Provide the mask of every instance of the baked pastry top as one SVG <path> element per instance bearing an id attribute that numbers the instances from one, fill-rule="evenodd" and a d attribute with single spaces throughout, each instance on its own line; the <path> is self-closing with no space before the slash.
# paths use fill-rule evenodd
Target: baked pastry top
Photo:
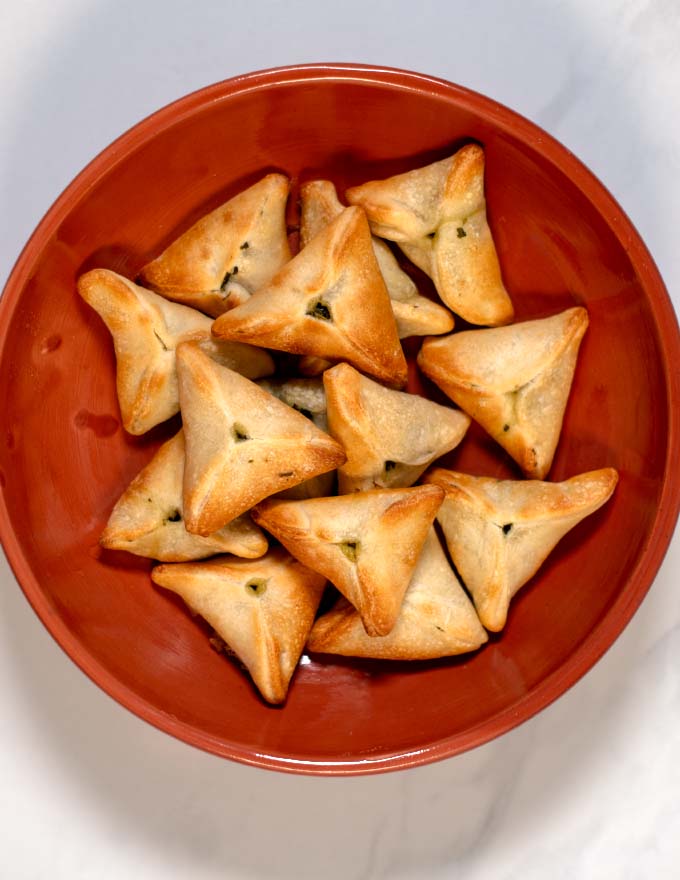
<path id="1" fill-rule="evenodd" d="M 274 362 L 267 352 L 249 345 L 216 343 L 210 336 L 211 320 L 196 310 L 170 301 L 109 270 L 95 269 L 81 276 L 77 283 L 77 289 L 82 298 L 99 313 L 112 335 L 116 356 L 117 391 L 123 425 L 130 434 L 140 435 L 177 413 L 179 404 L 175 356 L 175 349 L 182 341 L 199 340 L 210 356 L 251 378 L 266 376 L 274 371 Z"/>
<path id="2" fill-rule="evenodd" d="M 343 496 L 291 501 L 269 499 L 257 505 L 251 513 L 255 521 L 269 531 L 300 561 L 327 577 L 356 608 L 368 635 L 387 635 L 396 622 L 403 599 L 428 531 L 443 498 L 444 491 L 435 486 L 420 486 L 411 488 L 367 491 Z"/>
<path id="3" fill-rule="evenodd" d="M 514 481 L 472 476 L 435 467 L 424 478 L 426 483 L 439 486 L 447 493 L 436 517 L 443 530 L 452 560 L 472 597 L 481 622 L 490 631 L 500 631 L 505 625 L 510 601 L 523 584 L 531 578 L 560 539 L 579 522 L 602 506 L 612 495 L 618 480 L 618 473 L 610 467 L 578 475 L 557 484 L 534 480 Z"/>
<path id="4" fill-rule="evenodd" d="M 390 297 L 399 337 L 404 338 L 412 336 L 433 335 L 450 332 L 454 325 L 453 317 L 447 309 L 425 297 L 420 295 L 414 282 L 401 268 L 389 246 L 374 235 L 372 239 L 373 250 Z M 301 221 L 300 230 L 300 241 L 302 248 L 343 211 L 344 207 L 338 198 L 334 184 L 327 180 L 314 180 L 300 186 Z"/>
<path id="5" fill-rule="evenodd" d="M 258 560 L 246 560 L 225 556 L 202 562 L 156 566 L 151 573 L 155 583 L 180 595 L 192 611 L 205 619 L 248 670 L 264 699 L 275 705 L 285 700 L 291 678 L 296 668 L 314 619 L 325 584 L 324 577 L 306 568 L 280 548 L 274 548 Z"/>
<path id="6" fill-rule="evenodd" d="M 161 255 L 143 267 L 140 274 L 141 283 L 168 298 L 190 305 L 213 317 L 240 303 L 251 293 L 269 281 L 290 258 L 285 213 L 290 181 L 282 174 L 269 174 L 199 220 L 169 245 Z"/>
<path id="7" fill-rule="evenodd" d="M 471 323 L 494 326 L 507 323 L 513 319 L 512 303 L 503 284 L 498 256 L 487 220 L 484 187 L 484 149 L 476 144 L 468 144 L 449 158 L 379 181 L 373 181 L 347 189 L 346 196 L 350 204 L 360 205 L 366 212 L 374 234 L 395 241 L 407 256 L 432 279 L 441 299 L 455 313 Z"/>
<path id="8" fill-rule="evenodd" d="M 187 343 L 179 347 L 177 353 L 180 398 L 186 445 L 183 497 L 186 526 L 191 533 L 207 535 L 221 528 L 264 498 L 318 474 L 334 469 L 346 459 L 341 444 L 315 426 L 312 421 L 241 375 L 218 364 L 202 352 L 198 345 Z"/>
<path id="9" fill-rule="evenodd" d="M 240 557 L 257 558 L 267 552 L 268 540 L 247 514 L 238 517 L 219 530 L 204 537 L 189 533 L 184 524 L 182 493 L 185 453 L 184 435 L 181 429 L 175 436 L 162 445 L 150 462 L 131 482 L 114 507 L 100 541 L 102 546 L 109 549 L 122 550 L 164 562 L 180 562 L 204 558 L 219 553 L 230 553 Z"/>
<path id="10" fill-rule="evenodd" d="M 514 459 L 528 478 L 542 479 L 549 472 L 561 432 L 563 419 L 571 388 L 580 344 L 588 325 L 588 313 L 583 307 L 574 307 L 551 317 L 522 322 L 500 328 L 473 330 L 425 341 L 418 356 L 418 365 L 444 392 L 488 432 Z"/>
<path id="11" fill-rule="evenodd" d="M 411 486 L 433 461 L 459 445 L 471 421 L 465 413 L 412 394 L 386 388 L 362 375 L 349 365 L 344 363 L 325 371 L 323 379 L 327 400 L 329 432 L 343 445 L 348 459 L 338 470 L 339 490 L 341 494 L 377 488 L 393 488 Z"/>
<path id="12" fill-rule="evenodd" d="M 296 354 L 311 355 L 334 361 L 344 360 L 384 382 L 399 387 L 405 384 L 407 376 L 406 362 L 399 340 L 389 297 L 373 251 L 370 232 L 364 213 L 358 208 L 346 208 L 280 271 L 270 283 L 261 288 L 244 304 L 220 316 L 215 322 L 212 331 L 216 338 L 249 343 Z"/>
<path id="13" fill-rule="evenodd" d="M 400 613 L 391 632 L 384 636 L 368 636 L 362 624 L 360 615 L 346 599 L 341 598 L 333 609 L 317 620 L 308 638 L 307 647 L 309 651 L 372 658 L 402 660 L 422 660 L 454 655 L 475 650 L 487 641 L 488 637 L 477 616 L 473 606 L 451 568 L 434 531 L 430 529 L 404 598 Z"/>

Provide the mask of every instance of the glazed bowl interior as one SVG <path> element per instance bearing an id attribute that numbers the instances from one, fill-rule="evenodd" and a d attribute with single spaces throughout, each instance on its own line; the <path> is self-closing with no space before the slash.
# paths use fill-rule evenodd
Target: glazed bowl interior
<path id="1" fill-rule="evenodd" d="M 447 83 L 404 72 L 337 66 L 309 67 L 254 74 L 210 87 L 166 108 L 135 127 L 87 167 L 47 214 L 16 265 L 2 303 L 0 372 L 2 535 L 8 557 L 26 595 L 52 634 L 82 669 L 119 702 L 165 731 L 217 754 L 263 766 L 312 773 L 356 773 L 398 768 L 454 755 L 518 724 L 561 694 L 600 657 L 625 625 L 651 583 L 672 533 L 678 506 L 677 429 L 677 330 L 671 305 L 646 249 L 615 202 L 574 157 L 539 129 L 494 102 Z M 84 270 L 103 266 L 134 279 L 141 267 L 201 215 L 274 169 L 286 173 L 295 182 L 325 176 L 343 188 L 444 158 L 471 138 L 485 146 L 488 211 L 505 278 L 519 319 L 549 315 L 576 304 L 587 306 L 590 317 L 551 480 L 606 466 L 618 468 L 621 482 L 611 503 L 571 531 L 513 602 L 506 629 L 475 655 L 414 665 L 304 657 L 282 709 L 265 705 L 242 670 L 212 649 L 202 626 L 174 598 L 150 582 L 148 561 L 99 549 L 98 538 L 116 498 L 178 421 L 135 439 L 120 427 L 111 339 L 102 321 L 76 295 L 74 281 Z M 475 430 L 445 463 L 471 473 L 520 477 L 510 461 L 481 430 Z M 441 400 L 413 369 L 411 387 Z M 292 197 L 289 220 L 295 224 L 296 204 Z M 418 346 L 412 339 L 406 347 L 412 357 Z"/>

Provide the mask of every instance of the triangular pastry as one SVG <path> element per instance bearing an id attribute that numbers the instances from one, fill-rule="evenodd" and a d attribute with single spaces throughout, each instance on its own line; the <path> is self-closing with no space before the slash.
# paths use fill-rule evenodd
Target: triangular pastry
<path id="1" fill-rule="evenodd" d="M 468 331 L 425 341 L 418 356 L 418 363 L 423 372 L 480 425 L 513 457 L 527 477 L 542 479 L 549 472 L 560 435 L 581 341 L 588 325 L 588 313 L 583 307 L 576 307 L 551 317 L 514 324 L 507 327 Z"/>
<path id="2" fill-rule="evenodd" d="M 484 151 L 480 145 L 469 144 L 447 159 L 380 181 L 373 181 L 346 190 L 348 202 L 365 208 L 374 235 L 395 241 L 409 258 L 431 277 L 442 300 L 455 313 L 472 324 L 495 325 L 508 323 L 513 317 L 512 303 L 503 285 L 498 257 L 487 220 L 484 190 Z"/>
<path id="3" fill-rule="evenodd" d="M 316 621 L 308 639 L 308 651 L 380 659 L 407 660 L 423 660 L 455 655 L 476 650 L 489 639 L 481 625 L 473 606 L 451 568 L 434 530 L 430 529 L 403 601 L 401 611 L 392 631 L 387 636 L 367 636 L 358 612 L 342 597 L 334 608 Z"/>
<path id="4" fill-rule="evenodd" d="M 175 347 L 184 340 L 200 340 L 209 355 L 251 378 L 258 378 L 274 372 L 274 362 L 268 353 L 249 345 L 219 343 L 210 338 L 211 319 L 194 309 L 171 302 L 109 270 L 95 269 L 80 277 L 77 283 L 78 292 L 85 301 L 98 312 L 112 334 L 117 362 L 117 390 L 123 426 L 131 434 L 140 435 L 177 413 L 179 404 L 175 357 Z"/>
<path id="5" fill-rule="evenodd" d="M 360 374 L 347 364 L 339 364 L 322 374 L 326 391 L 329 431 L 345 448 L 347 460 L 338 470 L 339 490 L 341 494 L 376 488 L 393 488 L 411 486 L 433 461 L 459 445 L 471 421 L 465 413 L 415 395 L 386 388 Z"/>
<path id="6" fill-rule="evenodd" d="M 314 619 L 326 581 L 322 576 L 306 568 L 280 548 L 275 548 L 262 558 L 255 560 L 243 560 L 230 557 L 222 557 L 203 562 L 156 566 L 152 572 L 153 582 L 180 595 L 192 611 L 204 618 L 245 666 L 264 699 L 273 704 L 281 703 L 285 700 L 290 680 L 296 668 Z"/>
<path id="7" fill-rule="evenodd" d="M 328 422 L 326 410 L 326 397 L 322 380 L 318 378 L 292 378 L 288 379 L 263 379 L 258 381 L 258 385 L 309 419 L 321 430 L 328 433 Z M 316 476 L 276 494 L 278 498 L 298 499 L 332 495 L 336 477 L 335 471 L 330 471 Z"/>
<path id="8" fill-rule="evenodd" d="M 326 576 L 356 608 L 369 635 L 386 635 L 393 628 L 424 541 L 443 497 L 443 491 L 434 486 L 391 490 L 376 490 L 343 496 L 296 501 L 266 500 L 252 511 L 254 520 L 269 531 L 301 562 Z"/>
<path id="9" fill-rule="evenodd" d="M 264 498 L 318 474 L 334 469 L 346 459 L 343 449 L 333 438 L 316 428 L 313 422 L 255 384 L 212 360 L 194 344 L 184 344 L 177 352 L 180 398 L 186 445 L 183 498 L 186 527 L 192 533 L 207 535 L 219 529 Z"/>
<path id="10" fill-rule="evenodd" d="M 606 468 L 579 475 L 560 483 L 533 481 L 501 481 L 491 478 L 471 476 L 435 467 L 424 477 L 426 483 L 442 487 L 447 494 L 437 516 L 444 532 L 451 557 L 474 602 L 482 624 L 491 631 L 500 631 L 505 624 L 510 601 L 522 585 L 531 578 L 560 539 L 580 521 L 603 505 L 613 493 L 619 476 L 614 469 Z"/>
<path id="11" fill-rule="evenodd" d="M 404 338 L 416 335 L 434 335 L 451 332 L 454 325 L 453 317 L 447 309 L 420 295 L 414 282 L 400 267 L 393 253 L 385 242 L 373 235 L 372 240 L 373 249 L 390 297 L 399 337 Z M 302 185 L 300 189 L 301 218 L 300 229 L 300 243 L 303 248 L 336 217 L 343 211 L 344 207 L 339 200 L 333 182 L 325 180 L 314 180 Z"/>
<path id="12" fill-rule="evenodd" d="M 289 180 L 281 174 L 270 174 L 202 218 L 168 246 L 164 252 L 141 269 L 140 278 L 142 283 L 166 297 L 192 306 L 214 317 L 239 304 L 252 292 L 267 283 L 290 258 L 285 212 L 289 188 Z"/>
<path id="13" fill-rule="evenodd" d="M 185 450 L 183 431 L 179 431 L 174 437 L 163 444 L 150 462 L 133 480 L 114 507 L 100 541 L 105 548 L 125 551 L 165 562 L 180 562 L 204 558 L 219 553 L 230 553 L 240 557 L 257 558 L 266 553 L 268 544 L 264 535 L 246 513 L 206 537 L 190 534 L 184 526 L 182 496 Z"/>
<path id="14" fill-rule="evenodd" d="M 406 362 L 399 340 L 389 297 L 372 248 L 370 231 L 363 211 L 358 208 L 346 208 L 268 283 L 242 305 L 220 316 L 213 325 L 213 333 L 217 338 L 246 342 L 296 354 L 314 355 L 331 360 L 345 360 L 382 381 L 397 386 L 405 384 L 407 376 Z"/>

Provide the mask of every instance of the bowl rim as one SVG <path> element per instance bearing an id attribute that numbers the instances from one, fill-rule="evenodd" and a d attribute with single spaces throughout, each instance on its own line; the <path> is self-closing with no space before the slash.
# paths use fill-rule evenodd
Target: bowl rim
<path id="1" fill-rule="evenodd" d="M 481 745 L 522 724 L 562 695 L 593 667 L 623 631 L 650 588 L 672 539 L 680 507 L 680 338 L 675 310 L 652 256 L 625 212 L 605 187 L 570 150 L 530 120 L 487 96 L 443 79 L 399 68 L 349 63 L 311 63 L 271 68 L 239 75 L 196 90 L 172 102 L 139 121 L 96 155 L 53 202 L 28 240 L 9 275 L 0 302 L 0 365 L 4 358 L 10 320 L 36 258 L 62 221 L 98 180 L 150 138 L 171 127 L 206 105 L 274 86 L 309 81 L 353 81 L 419 93 L 423 90 L 483 114 L 499 129 L 520 138 L 565 174 L 596 208 L 631 260 L 646 292 L 662 349 L 662 362 L 667 391 L 668 441 L 662 487 L 651 537 L 635 567 L 629 573 L 625 588 L 598 624 L 564 662 L 519 701 L 465 731 L 410 751 L 382 752 L 373 757 L 359 755 L 336 761 L 306 760 L 270 751 L 262 752 L 225 741 L 153 707 L 100 664 L 81 644 L 49 605 L 12 529 L 4 493 L 0 491 L 0 539 L 14 574 L 29 603 L 53 638 L 82 671 L 111 697 L 141 719 L 195 747 L 251 766 L 310 775 L 358 775 L 410 768 L 448 758 Z"/>

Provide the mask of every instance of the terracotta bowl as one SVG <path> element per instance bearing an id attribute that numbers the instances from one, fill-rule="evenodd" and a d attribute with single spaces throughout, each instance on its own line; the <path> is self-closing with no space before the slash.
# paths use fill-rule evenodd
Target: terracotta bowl
<path id="1" fill-rule="evenodd" d="M 135 126 L 94 160 L 53 205 L 26 246 L 7 284 L 0 313 L 1 525 L 4 548 L 25 594 L 52 635 L 83 671 L 123 705 L 161 729 L 212 753 L 264 767 L 316 774 L 365 773 L 412 766 L 454 755 L 511 729 L 558 697 L 596 662 L 628 622 L 652 582 L 672 534 L 679 504 L 679 337 L 673 309 L 649 253 L 621 209 L 583 165 L 544 131 L 493 101 L 451 84 L 409 72 L 329 64 L 277 70 L 232 79 L 183 98 Z M 100 551 L 97 540 L 114 501 L 171 430 L 167 425 L 138 440 L 126 435 L 119 422 L 111 339 L 100 318 L 77 297 L 73 282 L 82 271 L 101 265 L 131 277 L 192 221 L 270 170 L 282 170 L 297 181 L 324 175 L 343 187 L 441 159 L 470 138 L 486 146 L 489 217 L 519 319 L 554 313 L 575 303 L 587 305 L 591 318 L 551 478 L 557 480 L 600 466 L 615 466 L 622 477 L 613 501 L 570 533 L 513 603 L 506 630 L 475 655 L 430 663 L 394 664 L 305 657 L 283 709 L 265 706 L 242 671 L 210 648 L 205 631 L 172 596 L 151 584 L 148 561 Z M 477 430 L 447 463 L 478 474 L 518 476 L 503 452 Z"/>

